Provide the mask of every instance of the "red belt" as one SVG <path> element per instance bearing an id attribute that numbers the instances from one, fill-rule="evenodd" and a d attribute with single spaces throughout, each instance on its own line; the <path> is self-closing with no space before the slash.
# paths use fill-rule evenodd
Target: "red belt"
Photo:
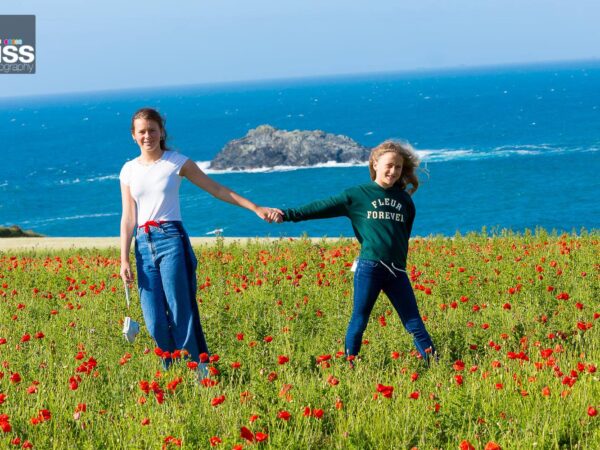
<path id="1" fill-rule="evenodd" d="M 164 221 L 158 221 L 160 222 L 152 221 L 147 221 L 147 222 L 137 227 L 140 228 L 144 228 L 145 233 L 149 233 L 150 231 L 150 226 L 158 227 L 162 224 L 166 222 Z"/>

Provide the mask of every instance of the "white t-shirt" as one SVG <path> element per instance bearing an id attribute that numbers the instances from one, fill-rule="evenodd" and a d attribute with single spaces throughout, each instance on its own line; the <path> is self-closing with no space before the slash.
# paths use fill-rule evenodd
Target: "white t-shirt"
<path id="1" fill-rule="evenodd" d="M 174 151 L 164 151 L 162 158 L 150 165 L 144 165 L 136 158 L 125 163 L 120 173 L 119 178 L 122 183 L 129 186 L 131 194 L 137 206 L 137 221 L 139 227 L 148 221 L 181 221 L 179 190 L 182 178 L 179 174 L 180 170 L 188 158 L 181 154 Z"/>

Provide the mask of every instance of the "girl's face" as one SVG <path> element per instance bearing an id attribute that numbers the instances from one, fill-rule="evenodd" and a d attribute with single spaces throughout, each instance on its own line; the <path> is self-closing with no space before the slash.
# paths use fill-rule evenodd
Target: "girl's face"
<path id="1" fill-rule="evenodd" d="M 134 129 L 132 135 L 134 139 L 142 151 L 149 152 L 160 151 L 160 142 L 162 135 L 162 131 L 158 123 L 152 120 L 141 118 L 134 119 Z"/>
<path id="2" fill-rule="evenodd" d="M 373 167 L 376 173 L 375 182 L 385 189 L 392 187 L 401 177 L 403 165 L 403 157 L 394 152 L 387 152 L 383 154 L 374 162 Z"/>

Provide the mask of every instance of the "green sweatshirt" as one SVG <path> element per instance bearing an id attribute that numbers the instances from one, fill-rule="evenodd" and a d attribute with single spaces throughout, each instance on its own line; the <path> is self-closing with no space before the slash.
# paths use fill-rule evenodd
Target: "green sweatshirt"
<path id="1" fill-rule="evenodd" d="M 409 194 L 396 185 L 385 190 L 374 181 L 347 189 L 340 194 L 323 200 L 312 202 L 301 207 L 285 210 L 283 220 L 296 222 L 305 220 L 329 218 L 341 216 L 346 216 L 350 218 L 356 236 L 361 245 L 360 258 L 394 264 L 401 269 L 405 269 L 408 249 L 408 243 L 415 215 L 415 206 Z"/>

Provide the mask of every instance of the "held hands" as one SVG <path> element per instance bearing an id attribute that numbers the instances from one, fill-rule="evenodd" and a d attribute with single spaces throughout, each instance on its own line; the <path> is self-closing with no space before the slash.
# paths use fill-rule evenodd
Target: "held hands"
<path id="1" fill-rule="evenodd" d="M 262 219 L 269 223 L 275 222 L 276 223 L 281 223 L 283 220 L 283 211 L 277 208 L 258 207 L 255 212 Z"/>

